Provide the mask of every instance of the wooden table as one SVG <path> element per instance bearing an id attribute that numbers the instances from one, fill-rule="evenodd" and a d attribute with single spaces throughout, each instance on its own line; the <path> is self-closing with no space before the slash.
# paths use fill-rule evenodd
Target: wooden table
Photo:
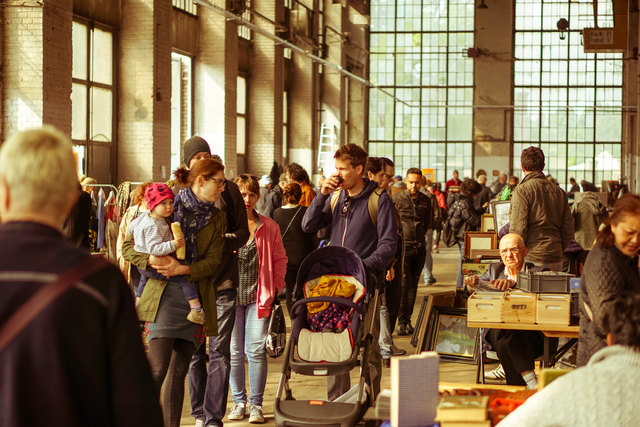
<path id="1" fill-rule="evenodd" d="M 557 362 L 577 341 L 579 333 L 579 326 L 569 326 L 519 323 L 496 323 L 468 321 L 467 326 L 472 328 L 521 330 L 532 331 L 541 331 L 544 335 L 544 342 L 543 365 L 546 368 L 554 366 Z M 477 382 L 484 384 L 484 375 L 483 344 L 481 335 L 478 333 L 479 351 L 478 374 Z M 561 337 L 566 337 L 571 339 L 557 350 L 553 356 L 550 353 L 550 338 L 558 338 Z"/>

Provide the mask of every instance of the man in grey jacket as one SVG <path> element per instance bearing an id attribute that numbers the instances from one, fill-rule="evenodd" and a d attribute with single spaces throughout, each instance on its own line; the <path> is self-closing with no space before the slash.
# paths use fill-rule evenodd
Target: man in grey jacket
<path id="1" fill-rule="evenodd" d="M 521 160 L 522 169 L 525 176 L 522 181 L 515 189 L 512 194 L 510 216 L 510 233 L 518 234 L 522 237 L 529 252 L 526 261 L 553 271 L 562 270 L 563 251 L 574 237 L 574 223 L 568 203 L 567 194 L 558 186 L 548 181 L 542 171 L 545 166 L 545 157 L 543 151 L 537 147 L 530 147 L 522 151 Z"/>

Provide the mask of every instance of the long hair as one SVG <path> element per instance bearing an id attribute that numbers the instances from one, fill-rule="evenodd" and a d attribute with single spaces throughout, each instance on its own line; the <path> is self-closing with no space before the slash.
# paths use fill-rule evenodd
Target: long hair
<path id="1" fill-rule="evenodd" d="M 614 211 L 610 218 L 606 220 L 597 235 L 596 242 L 603 247 L 612 247 L 615 242 L 615 237 L 612 230 L 612 225 L 617 225 L 629 215 L 640 215 L 640 196 L 629 193 L 626 193 L 614 203 Z"/>

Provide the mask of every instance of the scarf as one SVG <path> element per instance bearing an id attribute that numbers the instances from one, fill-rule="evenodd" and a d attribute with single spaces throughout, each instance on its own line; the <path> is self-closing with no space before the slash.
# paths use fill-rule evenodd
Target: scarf
<path id="1" fill-rule="evenodd" d="M 175 201 L 174 208 L 174 221 L 179 222 L 184 235 L 186 250 L 186 255 L 183 264 L 190 264 L 197 261 L 197 257 L 196 234 L 208 224 L 215 211 L 215 207 L 214 203 L 202 201 L 197 198 L 190 187 L 186 187 L 181 189 Z M 192 217 L 187 224 L 187 210 L 191 213 Z"/>

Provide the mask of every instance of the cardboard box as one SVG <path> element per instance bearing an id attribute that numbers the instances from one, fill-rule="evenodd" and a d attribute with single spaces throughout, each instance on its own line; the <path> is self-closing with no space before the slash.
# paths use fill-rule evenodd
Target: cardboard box
<path id="1" fill-rule="evenodd" d="M 536 294 L 516 291 L 518 292 L 508 292 L 504 294 L 503 311 L 502 319 L 504 323 L 523 323 L 534 324 L 536 320 L 536 314 L 537 298 Z"/>
<path id="2" fill-rule="evenodd" d="M 499 292 L 488 292 L 476 291 L 467 299 L 467 316 L 469 321 L 484 322 L 490 322 L 501 323 L 502 319 L 503 293 Z"/>
<path id="3" fill-rule="evenodd" d="M 536 323 L 541 324 L 555 325 L 562 326 L 566 326 L 570 324 L 571 306 L 570 302 L 571 298 L 569 294 L 538 294 L 538 298 L 536 312 Z"/>

